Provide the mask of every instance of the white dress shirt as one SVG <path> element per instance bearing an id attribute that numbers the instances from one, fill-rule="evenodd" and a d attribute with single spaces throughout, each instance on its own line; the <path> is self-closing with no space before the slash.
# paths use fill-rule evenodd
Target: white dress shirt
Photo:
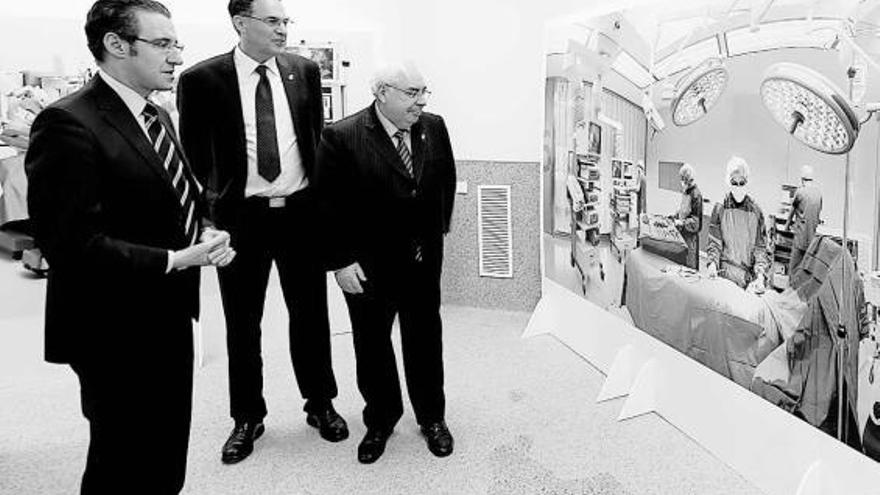
<path id="1" fill-rule="evenodd" d="M 380 122 L 384 129 L 391 139 L 394 145 L 395 149 L 400 145 L 395 135 L 399 128 L 386 117 L 384 116 L 379 108 L 378 104 L 375 104 L 375 109 Z M 411 134 L 410 130 L 405 130 L 404 139 L 405 144 L 411 155 L 412 155 Z"/>
<path id="2" fill-rule="evenodd" d="M 259 63 L 244 53 L 237 45 L 233 56 L 238 80 L 245 133 L 247 164 L 247 177 L 245 189 L 245 196 L 281 197 L 286 196 L 306 187 L 308 183 L 298 146 L 290 108 L 277 62 L 274 57 L 263 63 L 267 68 L 266 74 L 271 88 L 280 162 L 280 174 L 272 183 L 259 175 L 257 165 L 257 139 L 255 102 L 256 90 L 260 77 L 256 70 Z"/>
<path id="3" fill-rule="evenodd" d="M 143 97 L 132 89 L 105 72 L 99 69 L 98 74 L 118 95 L 123 101 L 127 108 L 129 109 L 142 130 L 149 140 L 149 136 L 142 113 L 149 101 Z"/>

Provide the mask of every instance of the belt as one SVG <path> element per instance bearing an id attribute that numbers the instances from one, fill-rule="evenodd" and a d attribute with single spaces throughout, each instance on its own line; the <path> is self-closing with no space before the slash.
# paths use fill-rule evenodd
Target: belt
<path id="1" fill-rule="evenodd" d="M 263 207 L 270 208 L 281 208 L 287 205 L 288 196 L 269 197 L 255 196 L 250 197 L 246 198 L 246 202 Z"/>

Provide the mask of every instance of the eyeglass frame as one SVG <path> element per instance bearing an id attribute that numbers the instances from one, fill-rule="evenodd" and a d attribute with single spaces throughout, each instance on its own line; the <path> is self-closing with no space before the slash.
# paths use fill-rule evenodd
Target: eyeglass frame
<path id="1" fill-rule="evenodd" d="M 295 22 L 292 18 L 288 17 L 279 18 L 274 16 L 260 17 L 254 16 L 247 14 L 237 14 L 238 16 L 252 19 L 257 20 L 268 26 L 273 29 L 277 29 L 283 25 L 286 28 Z"/>
<path id="2" fill-rule="evenodd" d="M 180 53 L 184 52 L 185 46 L 180 44 L 179 41 L 168 38 L 159 38 L 151 40 L 135 36 L 130 39 L 133 41 L 141 41 L 148 44 L 169 54 L 176 50 Z"/>
<path id="3" fill-rule="evenodd" d="M 388 83 L 385 83 L 385 86 L 398 90 L 410 99 L 417 100 L 421 97 L 429 98 L 433 93 L 425 87 L 421 89 L 417 89 L 413 88 L 408 90 L 403 89 Z"/>

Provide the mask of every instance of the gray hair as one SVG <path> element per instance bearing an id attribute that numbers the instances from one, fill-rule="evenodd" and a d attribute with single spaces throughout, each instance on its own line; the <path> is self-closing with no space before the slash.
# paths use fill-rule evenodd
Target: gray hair
<path id="1" fill-rule="evenodd" d="M 413 62 L 407 61 L 405 62 L 397 62 L 382 65 L 374 74 L 370 81 L 371 92 L 375 97 L 386 86 L 392 84 L 401 84 L 401 81 L 410 78 L 420 77 L 422 75 Z"/>

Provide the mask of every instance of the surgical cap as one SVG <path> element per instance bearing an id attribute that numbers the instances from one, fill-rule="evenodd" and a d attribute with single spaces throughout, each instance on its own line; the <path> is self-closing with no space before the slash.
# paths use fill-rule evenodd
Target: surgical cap
<path id="1" fill-rule="evenodd" d="M 734 175 L 742 176 L 748 183 L 749 177 L 749 167 L 746 161 L 742 157 L 734 156 L 728 161 L 727 168 L 727 172 L 726 177 L 728 183 L 731 179 Z"/>
<path id="2" fill-rule="evenodd" d="M 808 165 L 804 165 L 801 170 L 801 179 L 806 180 L 813 180 L 813 169 L 812 167 Z"/>
<path id="3" fill-rule="evenodd" d="M 686 163 L 680 167 L 679 172 L 680 179 L 684 182 L 688 184 L 692 184 L 695 179 L 695 173 L 693 168 L 690 164 Z"/>

